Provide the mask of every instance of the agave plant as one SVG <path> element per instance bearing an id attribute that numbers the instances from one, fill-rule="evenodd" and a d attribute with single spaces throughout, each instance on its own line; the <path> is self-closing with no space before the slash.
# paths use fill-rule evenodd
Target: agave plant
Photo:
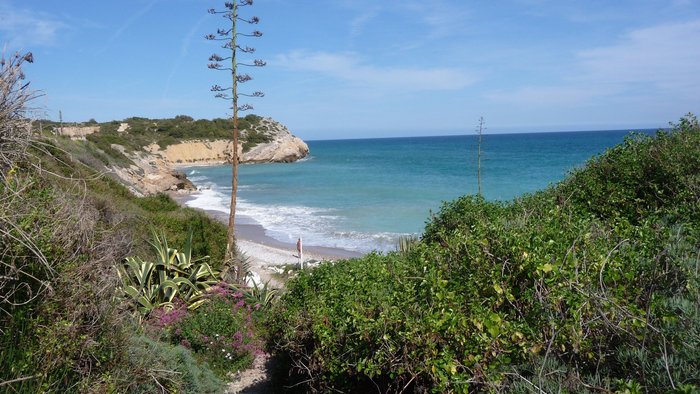
<path id="1" fill-rule="evenodd" d="M 258 283 L 251 278 L 252 285 L 244 291 L 244 293 L 248 301 L 253 304 L 259 304 L 261 307 L 266 308 L 270 307 L 277 296 L 279 291 L 278 289 L 269 286 L 269 281 Z"/>
<path id="2" fill-rule="evenodd" d="M 192 286 L 182 289 L 180 296 L 192 309 L 193 307 L 189 301 L 194 297 L 199 298 L 203 292 L 211 286 L 219 281 L 221 272 L 215 270 L 207 263 L 202 261 L 209 259 L 209 255 L 196 259 L 192 259 L 192 230 L 190 229 L 184 246 L 181 251 L 169 247 L 166 238 L 164 234 L 159 235 L 154 232 L 154 241 L 150 242 L 156 252 L 158 262 L 164 266 L 166 272 L 169 272 L 176 277 L 183 277 L 188 279 Z"/>
<path id="3" fill-rule="evenodd" d="M 174 298 L 180 293 L 182 288 L 193 288 L 194 286 L 187 278 L 179 277 L 169 277 L 164 274 L 164 270 L 160 269 L 160 265 L 148 261 L 144 261 L 139 258 L 127 257 L 123 266 L 119 267 L 118 273 L 123 285 L 122 291 L 137 304 L 136 308 L 142 315 L 146 316 L 154 309 L 160 307 L 172 307 Z"/>
<path id="4" fill-rule="evenodd" d="M 178 297 L 184 301 L 190 309 L 195 309 L 205 301 L 203 295 L 208 288 L 218 282 L 220 273 L 204 262 L 209 256 L 192 260 L 192 230 L 190 229 L 182 252 L 169 247 L 165 235 L 154 233 L 154 239 L 151 243 L 156 253 L 156 262 L 144 261 L 137 257 L 127 257 L 123 265 L 118 268 L 118 273 L 122 283 L 121 291 L 136 304 L 136 309 L 145 317 L 153 310 L 160 307 L 172 308 L 174 298 Z"/>

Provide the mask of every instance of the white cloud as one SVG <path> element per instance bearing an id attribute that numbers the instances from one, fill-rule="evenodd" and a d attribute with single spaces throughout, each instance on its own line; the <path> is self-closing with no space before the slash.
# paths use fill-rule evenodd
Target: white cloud
<path id="1" fill-rule="evenodd" d="M 594 103 L 598 99 L 621 98 L 633 101 L 640 97 L 664 96 L 684 100 L 692 99 L 700 88 L 700 46 L 700 20 L 685 23 L 665 24 L 634 30 L 618 38 L 616 42 L 610 45 L 575 52 L 573 61 L 556 85 L 524 86 L 511 91 L 492 92 L 488 97 L 495 100 L 535 106 L 556 104 L 565 105 L 578 105 Z"/>
<path id="2" fill-rule="evenodd" d="M 67 25 L 51 16 L 24 9 L 15 8 L 7 2 L 0 1 L 0 47 L 6 45 L 13 50 L 30 50 L 34 47 L 39 46 L 52 46 L 56 41 L 60 30 L 67 28 Z"/>
<path id="3" fill-rule="evenodd" d="M 686 23 L 666 24 L 633 31 L 626 35 L 618 44 L 579 52 L 578 57 L 585 72 L 582 79 L 587 82 L 610 83 L 619 84 L 622 89 L 631 84 L 645 83 L 664 90 L 675 90 L 693 87 L 696 92 L 700 81 L 700 33 L 700 21 Z"/>
<path id="4" fill-rule="evenodd" d="M 460 90 L 476 82 L 476 77 L 460 69 L 444 67 L 426 68 L 384 67 L 366 64 L 359 55 L 352 53 L 333 53 L 321 52 L 309 53 L 301 51 L 294 51 L 289 53 L 277 56 L 272 65 L 302 71 L 308 71 L 318 73 L 351 83 L 355 86 L 369 88 L 374 90 L 417 91 Z"/>
<path id="5" fill-rule="evenodd" d="M 396 36 L 397 41 L 391 44 L 401 50 L 410 50 L 423 47 L 447 37 L 458 36 L 462 32 L 471 28 L 466 22 L 470 16 L 469 8 L 473 6 L 466 3 L 441 0 L 384 0 L 380 2 L 373 0 L 344 0 L 341 5 L 357 15 L 350 20 L 350 36 L 354 38 L 360 35 L 371 22 L 380 23 L 384 25 L 400 26 L 420 34 L 408 34 L 402 39 Z"/>
<path id="6" fill-rule="evenodd" d="M 509 102 L 521 105 L 534 106 L 576 106 L 612 92 L 610 89 L 598 87 L 566 86 L 557 87 L 549 86 L 533 86 L 529 87 L 524 87 L 509 91 L 490 92 L 486 97 L 496 101 Z"/>

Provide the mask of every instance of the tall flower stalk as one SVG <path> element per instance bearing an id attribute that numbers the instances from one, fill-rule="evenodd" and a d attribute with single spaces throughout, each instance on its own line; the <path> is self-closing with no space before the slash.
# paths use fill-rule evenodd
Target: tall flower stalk
<path id="1" fill-rule="evenodd" d="M 233 126 L 232 135 L 232 187 L 227 237 L 226 264 L 234 268 L 234 279 L 238 282 L 242 282 L 246 274 L 241 262 L 236 259 L 237 251 L 235 237 L 235 217 L 238 180 L 239 153 L 238 149 L 239 141 L 238 112 L 253 109 L 250 104 L 239 104 L 239 96 L 254 97 L 264 97 L 263 92 L 257 91 L 250 94 L 240 93 L 238 89 L 238 84 L 250 81 L 252 77 L 248 74 L 239 72 L 239 66 L 248 67 L 262 67 L 266 64 L 263 60 L 256 59 L 249 63 L 240 62 L 238 58 L 239 51 L 243 54 L 251 54 L 255 52 L 255 48 L 240 45 L 237 37 L 261 37 L 262 33 L 257 30 L 247 33 L 242 33 L 237 30 L 237 24 L 241 22 L 251 25 L 259 24 L 259 18 L 254 16 L 249 19 L 239 18 L 239 7 L 253 6 L 253 0 L 240 0 L 224 3 L 224 10 L 208 9 L 209 13 L 215 15 L 219 14 L 229 21 L 230 25 L 225 28 L 218 28 L 216 34 L 209 34 L 204 37 L 208 40 L 223 42 L 221 47 L 230 53 L 230 56 L 221 56 L 215 53 L 210 56 L 208 68 L 216 70 L 229 72 L 231 76 L 231 84 L 228 88 L 213 84 L 211 91 L 215 93 L 215 97 L 231 101 Z M 226 66 L 222 62 L 227 62 Z"/>

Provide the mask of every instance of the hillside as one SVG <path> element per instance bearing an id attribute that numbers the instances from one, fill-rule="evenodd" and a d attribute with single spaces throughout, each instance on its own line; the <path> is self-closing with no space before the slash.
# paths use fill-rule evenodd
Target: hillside
<path id="1" fill-rule="evenodd" d="M 199 211 L 181 208 L 165 195 L 137 198 L 120 183 L 78 160 L 93 163 L 100 162 L 87 151 L 78 151 L 78 145 L 61 140 L 39 139 L 30 141 L 27 149 L 18 151 L 15 144 L 1 144 L 2 154 L 11 149 L 18 153 L 11 162 L 0 160 L 0 391 L 25 393 L 48 392 L 157 392 L 163 385 L 171 391 L 219 392 L 220 383 L 208 369 L 198 366 L 190 351 L 148 339 L 117 293 L 119 282 L 116 270 L 126 257 L 136 255 L 154 258 L 150 243 L 154 231 L 165 235 L 172 246 L 184 245 L 188 227 L 193 231 L 193 256 L 210 256 L 213 267 L 222 268 L 226 231 L 224 226 Z M 182 376 L 195 376 L 202 384 L 194 387 Z M 73 152 L 65 151 L 61 146 L 69 146 Z M 158 371 L 178 371 L 176 375 Z"/>
<path id="2" fill-rule="evenodd" d="M 66 151 L 74 151 L 84 162 L 109 173 L 127 185 L 130 190 L 138 195 L 148 195 L 164 191 L 192 190 L 193 186 L 182 172 L 177 171 L 177 167 L 184 165 L 218 164 L 230 162 L 232 154 L 231 131 L 233 126 L 231 119 L 198 120 L 182 115 L 171 119 L 128 118 L 122 121 L 99 123 L 93 121 L 77 124 L 63 124 L 47 121 L 35 121 L 32 126 L 36 132 L 53 134 L 74 142 L 74 144 L 61 143 Z M 283 125 L 270 118 L 263 118 L 253 115 L 249 115 L 239 121 L 240 134 L 239 157 L 242 163 L 281 162 L 293 162 L 306 156 L 309 152 L 308 147 L 302 140 L 295 136 Z M 81 154 L 80 151 L 90 151 L 89 155 Z"/>

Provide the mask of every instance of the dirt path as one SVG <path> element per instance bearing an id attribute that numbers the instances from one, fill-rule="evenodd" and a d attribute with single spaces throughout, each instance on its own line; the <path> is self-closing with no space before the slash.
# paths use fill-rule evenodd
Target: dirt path
<path id="1" fill-rule="evenodd" d="M 271 359 L 268 354 L 257 355 L 251 368 L 237 373 L 227 387 L 225 394 L 257 394 L 270 393 L 274 392 L 274 388 L 272 384 L 270 375 Z"/>

